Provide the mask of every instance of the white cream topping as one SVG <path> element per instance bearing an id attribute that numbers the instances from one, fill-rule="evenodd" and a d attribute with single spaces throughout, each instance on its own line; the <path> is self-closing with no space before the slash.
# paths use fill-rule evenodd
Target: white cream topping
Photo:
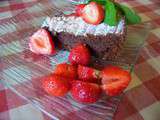
<path id="1" fill-rule="evenodd" d="M 85 35 L 89 34 L 100 35 L 105 35 L 109 33 L 122 34 L 123 34 L 124 30 L 124 25 L 125 23 L 123 19 L 119 22 L 117 26 L 110 26 L 104 23 L 103 23 L 96 25 L 89 24 L 84 21 L 81 17 L 76 17 L 72 16 L 68 17 L 63 16 L 59 17 L 51 17 L 53 18 L 47 17 L 42 26 L 45 27 L 43 26 L 49 27 L 50 32 L 51 31 L 53 30 L 57 32 L 66 32 L 71 33 L 77 35 Z"/>

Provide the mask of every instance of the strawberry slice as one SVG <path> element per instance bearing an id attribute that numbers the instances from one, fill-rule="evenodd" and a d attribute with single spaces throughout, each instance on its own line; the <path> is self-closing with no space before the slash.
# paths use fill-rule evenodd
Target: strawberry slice
<path id="1" fill-rule="evenodd" d="M 94 83 L 98 83 L 99 79 L 99 77 L 100 71 L 97 70 L 93 68 L 80 65 L 78 65 L 78 75 L 79 79 L 83 80 L 82 81 Z"/>
<path id="2" fill-rule="evenodd" d="M 47 30 L 43 29 L 39 29 L 38 31 L 33 34 L 30 38 L 30 41 L 29 46 L 31 51 L 37 54 L 44 54 L 51 55 L 55 53 L 55 48 L 52 38 L 50 34 Z"/>
<path id="3" fill-rule="evenodd" d="M 73 65 L 70 65 L 66 63 L 60 63 L 62 64 L 58 64 L 55 69 L 54 72 L 54 74 L 65 77 L 73 79 L 76 79 L 77 77 L 77 67 Z"/>
<path id="4" fill-rule="evenodd" d="M 83 8 L 82 15 L 81 15 L 84 21 L 90 24 L 92 24 L 96 25 L 101 23 L 104 19 L 104 13 L 105 13 L 102 5 L 99 4 L 95 2 L 91 2 Z"/>
<path id="5" fill-rule="evenodd" d="M 125 70 L 122 69 L 122 68 L 115 66 L 110 66 L 106 67 L 106 68 L 102 70 L 101 74 L 102 80 L 102 87 L 104 91 L 105 91 L 107 95 L 112 96 L 118 95 L 119 94 L 126 88 L 131 80 L 131 76 L 129 72 Z"/>
<path id="6" fill-rule="evenodd" d="M 88 65 L 90 61 L 91 57 L 90 53 L 87 47 L 83 44 L 79 44 L 77 45 L 73 48 L 71 50 L 69 55 L 69 59 L 68 57 L 70 63 L 75 64 Z"/>
<path id="7" fill-rule="evenodd" d="M 89 83 L 81 81 L 72 81 L 72 85 L 71 92 L 73 98 L 77 101 L 83 103 L 93 103 L 97 101 L 98 101 L 98 100 L 100 97 L 101 93 L 101 89 L 99 85 L 93 83 Z"/>
<path id="8" fill-rule="evenodd" d="M 80 5 L 76 5 L 75 10 L 77 15 L 80 16 L 82 15 L 83 8 L 87 5 L 83 4 L 78 4 Z"/>
<path id="9" fill-rule="evenodd" d="M 51 74 L 51 75 L 48 76 L 43 79 L 42 84 L 43 89 L 50 95 L 55 96 L 63 96 L 69 91 L 70 87 L 69 79 L 66 79 L 66 78 Z"/>

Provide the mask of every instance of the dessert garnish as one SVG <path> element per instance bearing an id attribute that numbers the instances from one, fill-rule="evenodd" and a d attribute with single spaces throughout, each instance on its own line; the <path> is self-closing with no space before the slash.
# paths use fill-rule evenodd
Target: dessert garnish
<path id="1" fill-rule="evenodd" d="M 53 40 L 50 34 L 47 30 L 43 29 L 39 29 L 38 31 L 33 34 L 30 38 L 29 45 L 31 51 L 37 54 L 41 54 L 52 55 L 55 53 L 55 48 Z"/>
<path id="2" fill-rule="evenodd" d="M 136 24 L 141 22 L 141 19 L 133 10 L 126 6 L 113 1 L 114 0 L 88 0 L 85 7 L 80 9 L 82 17 L 87 23 L 93 24 L 97 24 L 103 21 L 105 23 L 111 26 L 116 26 L 119 22 L 119 21 L 123 16 L 126 20 L 128 25 L 129 24 Z M 81 5 L 84 6 L 84 4 Z M 79 6 L 82 4 L 78 5 Z M 105 11 L 105 16 L 104 14 Z M 78 11 L 77 9 L 76 11 Z M 86 15 L 83 15 L 84 14 Z M 103 18 L 105 19 L 102 19 Z"/>
<path id="3" fill-rule="evenodd" d="M 128 71 L 121 68 L 122 67 L 108 65 L 102 70 L 101 71 L 91 67 L 82 65 L 81 60 L 83 60 L 84 59 L 84 55 L 79 56 L 79 52 L 78 54 L 78 60 L 80 60 L 80 61 L 76 62 L 77 67 L 74 65 L 66 63 L 62 63 L 57 65 L 52 73 L 44 78 L 42 82 L 42 86 L 43 88 L 49 95 L 54 96 L 63 96 L 67 94 L 70 90 L 73 100 L 74 98 L 77 102 L 84 103 L 93 103 L 98 101 L 100 97 L 102 92 L 103 92 L 108 96 L 116 96 L 123 92 L 129 84 L 131 80 L 131 76 L 129 72 Z M 76 49 L 81 51 L 83 53 L 80 48 L 82 48 L 82 50 L 86 49 L 86 46 L 81 44 L 76 45 Z M 88 66 L 89 62 L 87 62 Z M 78 51 L 74 52 L 77 53 L 77 52 Z M 88 48 L 87 51 L 88 53 Z"/>
<path id="4" fill-rule="evenodd" d="M 129 72 L 125 70 L 122 69 L 122 68 L 115 66 L 107 66 L 107 67 L 103 69 L 101 73 L 102 83 L 102 88 L 106 93 L 106 94 L 110 96 L 114 96 L 119 94 L 127 87 L 131 80 L 131 76 Z"/>
<path id="5" fill-rule="evenodd" d="M 71 50 L 69 56 L 69 62 L 73 64 L 75 64 L 88 65 L 90 61 L 91 57 L 89 49 L 83 44 L 78 44 L 74 46 Z"/>
<path id="6" fill-rule="evenodd" d="M 95 2 L 91 2 L 85 6 L 82 11 L 81 16 L 86 23 L 87 21 L 87 23 L 96 25 L 101 23 L 104 19 L 104 16 L 105 12 L 102 5 L 99 4 Z"/>
<path id="7" fill-rule="evenodd" d="M 73 99 L 79 102 L 84 103 L 93 103 L 99 100 L 101 93 L 102 90 L 101 89 L 99 85 L 97 84 L 80 81 L 76 80 L 74 81 L 72 81 L 71 96 L 72 94 Z"/>
<path id="8" fill-rule="evenodd" d="M 68 78 L 66 78 L 52 74 L 47 76 L 43 79 L 42 86 L 42 87 L 49 95 L 54 96 L 63 96 L 69 91 L 70 87 L 69 81 L 70 82 Z"/>
<path id="9" fill-rule="evenodd" d="M 99 80 L 100 71 L 95 69 L 91 67 L 84 66 L 80 65 L 78 65 L 78 78 L 81 80 L 85 82 L 98 83 L 99 83 L 100 79 Z"/>
<path id="10" fill-rule="evenodd" d="M 54 74 L 68 78 L 75 79 L 77 78 L 77 67 L 76 66 L 65 63 L 63 63 L 56 65 L 56 66 L 53 72 Z"/>

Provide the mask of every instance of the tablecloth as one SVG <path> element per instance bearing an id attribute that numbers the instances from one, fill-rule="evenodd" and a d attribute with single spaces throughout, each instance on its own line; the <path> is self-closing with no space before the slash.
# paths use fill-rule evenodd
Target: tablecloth
<path id="1" fill-rule="evenodd" d="M 151 30 L 148 38 L 140 54 L 135 67 L 134 71 L 132 75 L 132 81 L 127 89 L 123 98 L 114 117 L 114 120 L 160 120 L 160 101 L 159 103 L 160 97 L 160 1 L 158 0 L 119 0 L 119 2 L 122 2 L 133 8 L 141 17 L 143 22 L 149 22 L 153 25 L 153 29 Z M 45 115 L 30 104 L 29 104 L 14 93 L 10 90 L 5 87 L 0 83 L 0 120 L 45 120 L 50 118 Z M 37 0 L 0 0 L 0 23 L 19 13 L 23 9 L 28 9 L 28 7 L 33 5 Z"/>

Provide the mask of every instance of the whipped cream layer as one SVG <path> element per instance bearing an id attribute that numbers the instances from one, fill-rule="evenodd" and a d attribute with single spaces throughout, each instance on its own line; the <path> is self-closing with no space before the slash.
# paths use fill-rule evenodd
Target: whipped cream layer
<path id="1" fill-rule="evenodd" d="M 53 30 L 57 32 L 66 32 L 71 33 L 77 35 L 85 35 L 89 34 L 100 35 L 105 35 L 109 33 L 119 34 L 123 34 L 124 30 L 125 22 L 123 19 L 119 21 L 118 25 L 116 26 L 110 26 L 104 23 L 103 23 L 96 25 L 89 24 L 84 21 L 81 17 L 70 16 L 70 17 L 61 16 L 59 17 L 51 17 L 53 18 L 47 17 L 42 26 L 43 27 L 48 27 L 50 31 L 54 31 Z"/>

